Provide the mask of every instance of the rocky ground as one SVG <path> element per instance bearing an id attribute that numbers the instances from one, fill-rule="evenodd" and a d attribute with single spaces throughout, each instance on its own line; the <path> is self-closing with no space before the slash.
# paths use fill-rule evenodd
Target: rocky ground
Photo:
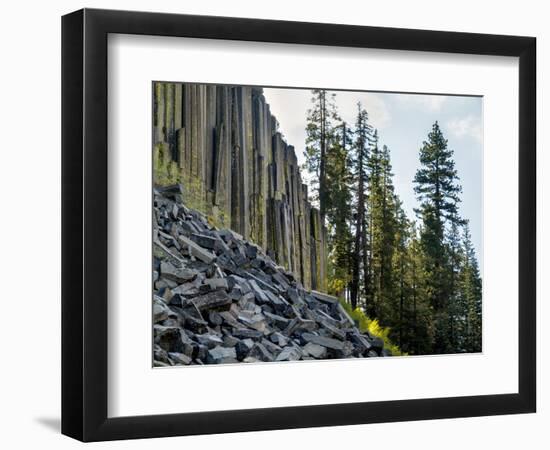
<path id="1" fill-rule="evenodd" d="M 153 307 L 154 335 L 154 366 L 163 366 L 271 361 L 283 361 L 390 356 L 381 339 L 360 332 L 336 298 L 315 291 L 307 292 L 291 273 L 279 266 L 259 248 L 231 230 L 219 230 L 209 224 L 203 215 L 182 205 L 181 186 L 177 185 L 154 190 L 154 284 Z"/>

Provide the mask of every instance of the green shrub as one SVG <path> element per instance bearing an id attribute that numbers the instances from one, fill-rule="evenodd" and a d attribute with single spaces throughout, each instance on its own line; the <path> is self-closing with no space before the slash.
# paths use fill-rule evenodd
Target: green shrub
<path id="1" fill-rule="evenodd" d="M 390 328 L 388 327 L 383 327 L 379 324 L 378 320 L 369 318 L 361 309 L 357 308 L 353 311 L 350 305 L 341 299 L 340 302 L 346 311 L 354 321 L 361 332 L 367 332 L 373 336 L 380 338 L 384 341 L 384 347 L 388 350 L 395 356 L 405 356 L 408 354 L 401 351 L 398 346 L 393 343 L 389 338 Z"/>

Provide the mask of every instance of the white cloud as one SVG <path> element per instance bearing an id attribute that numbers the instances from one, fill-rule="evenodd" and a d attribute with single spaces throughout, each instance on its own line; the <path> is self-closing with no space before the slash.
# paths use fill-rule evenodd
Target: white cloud
<path id="1" fill-rule="evenodd" d="M 462 118 L 458 118 L 452 119 L 446 123 L 446 127 L 453 136 L 457 138 L 470 137 L 478 141 L 478 142 L 482 142 L 483 133 L 482 129 L 482 125 L 479 118 L 472 115 L 467 116 Z"/>
<path id="2" fill-rule="evenodd" d="M 367 110 L 370 122 L 372 126 L 378 129 L 382 129 L 388 126 L 391 122 L 391 116 L 389 108 L 385 100 L 383 95 L 365 92 L 352 92 L 343 91 L 337 92 L 336 101 L 342 119 L 351 124 L 355 124 L 357 113 L 357 103 L 361 102 L 363 108 Z"/>
<path id="3" fill-rule="evenodd" d="M 389 109 L 385 100 L 383 96 L 373 93 L 367 93 L 362 96 L 361 100 L 364 106 L 367 110 L 369 114 L 369 117 L 374 127 L 380 129 L 389 126 L 391 119 L 391 115 Z"/>
<path id="4" fill-rule="evenodd" d="M 400 94 L 395 97 L 403 106 L 408 107 L 418 106 L 425 107 L 429 111 L 433 112 L 437 112 L 441 110 L 443 106 L 447 99 L 447 96 L 441 95 L 434 95 L 412 94 Z"/>

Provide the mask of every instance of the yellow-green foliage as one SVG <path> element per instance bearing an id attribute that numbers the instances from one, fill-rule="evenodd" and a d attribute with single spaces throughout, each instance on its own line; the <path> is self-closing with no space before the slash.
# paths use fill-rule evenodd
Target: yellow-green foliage
<path id="1" fill-rule="evenodd" d="M 379 324 L 378 320 L 369 318 L 363 311 L 358 308 L 352 310 L 351 306 L 341 299 L 340 302 L 346 311 L 355 322 L 361 332 L 367 332 L 374 336 L 378 337 L 384 341 L 384 347 L 391 351 L 392 355 L 397 356 L 405 356 L 408 354 L 401 351 L 398 346 L 393 343 L 389 338 L 390 328 L 388 327 L 383 327 Z"/>
<path id="2" fill-rule="evenodd" d="M 337 296 L 341 294 L 348 284 L 347 280 L 341 278 L 333 277 L 328 281 L 327 286 L 328 291 L 327 292 L 328 294 Z"/>

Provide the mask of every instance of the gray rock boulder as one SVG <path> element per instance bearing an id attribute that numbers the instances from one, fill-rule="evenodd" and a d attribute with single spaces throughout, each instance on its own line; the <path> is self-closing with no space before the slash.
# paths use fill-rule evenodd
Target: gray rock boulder
<path id="1" fill-rule="evenodd" d="M 236 361 L 237 355 L 235 348 L 232 347 L 228 348 L 220 346 L 217 346 L 212 349 L 208 350 L 207 362 L 214 364 L 219 364 L 232 362 Z"/>
<path id="2" fill-rule="evenodd" d="M 382 340 L 360 332 L 337 298 L 318 291 L 308 292 L 291 272 L 275 263 L 273 259 L 259 247 L 231 230 L 218 230 L 208 222 L 204 215 L 183 205 L 181 186 L 155 189 L 154 198 L 153 295 L 152 303 L 154 331 L 153 363 L 155 367 L 206 364 L 246 363 L 307 360 L 331 358 L 357 358 L 391 356 Z"/>

